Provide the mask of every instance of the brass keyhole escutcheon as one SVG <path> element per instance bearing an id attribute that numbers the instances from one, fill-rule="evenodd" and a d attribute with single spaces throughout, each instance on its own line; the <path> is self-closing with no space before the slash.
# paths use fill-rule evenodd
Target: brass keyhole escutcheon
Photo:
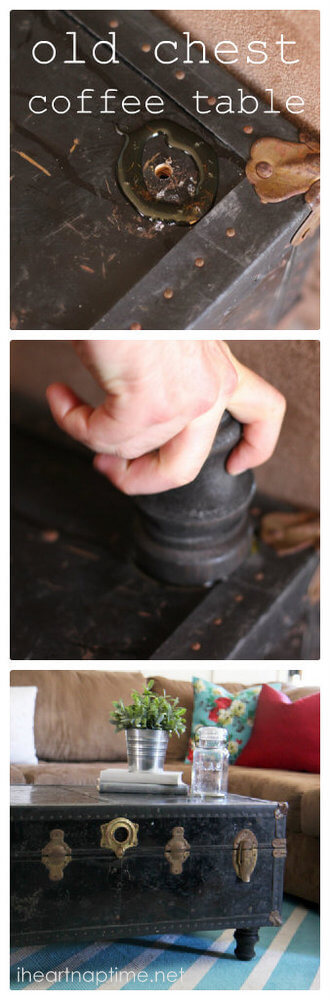
<path id="1" fill-rule="evenodd" d="M 233 853 L 232 858 L 235 871 L 239 878 L 245 883 L 249 883 L 252 874 L 257 863 L 258 851 L 258 842 L 256 836 L 249 828 L 240 830 L 234 839 L 233 848 Z"/>
<path id="2" fill-rule="evenodd" d="M 113 851 L 117 858 L 121 858 L 127 849 L 138 845 L 138 836 L 139 825 L 124 817 L 116 817 L 108 823 L 101 825 L 101 839 L 100 846 Z"/>
<path id="3" fill-rule="evenodd" d="M 212 206 L 216 195 L 218 179 L 217 157 L 211 146 L 192 132 L 168 120 L 157 120 L 136 130 L 126 137 L 117 165 L 117 174 L 119 186 L 124 194 L 141 215 L 152 219 L 189 225 L 193 225 L 207 213 Z M 182 152 L 191 158 L 192 176 L 186 185 L 180 163 L 175 164 L 175 151 L 182 162 Z M 147 141 L 162 138 L 162 153 L 158 155 L 154 149 L 146 163 L 144 156 Z M 159 180 L 164 183 L 157 187 Z"/>

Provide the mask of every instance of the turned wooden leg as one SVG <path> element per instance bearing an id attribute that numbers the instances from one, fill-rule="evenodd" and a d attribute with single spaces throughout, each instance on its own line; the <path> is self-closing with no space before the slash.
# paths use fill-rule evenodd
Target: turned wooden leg
<path id="1" fill-rule="evenodd" d="M 243 928 L 237 928 L 234 934 L 237 943 L 235 950 L 236 958 L 242 961 L 248 961 L 255 957 L 254 947 L 259 938 L 259 933 L 258 935 L 259 928 L 251 928 L 247 929 Z"/>
<path id="2" fill-rule="evenodd" d="M 230 476 L 225 469 L 227 457 L 241 436 L 241 425 L 226 411 L 222 419 L 210 454 L 198 476 L 192 483 L 163 493 L 134 498 L 138 509 L 138 517 L 135 534 L 137 559 L 142 568 L 152 575 L 174 584 L 209 584 L 229 576 L 248 555 L 251 543 L 251 528 L 248 511 L 250 501 L 254 491 L 254 479 L 250 470 L 238 476 Z"/>

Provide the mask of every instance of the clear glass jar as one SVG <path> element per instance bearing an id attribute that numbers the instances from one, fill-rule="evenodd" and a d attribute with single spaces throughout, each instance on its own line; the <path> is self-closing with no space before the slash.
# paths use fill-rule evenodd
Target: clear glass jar
<path id="1" fill-rule="evenodd" d="M 195 735 L 196 743 L 193 754 L 193 758 L 191 782 L 191 795 L 202 797 L 225 797 L 227 793 L 228 781 L 229 753 L 226 744 L 228 734 L 226 729 L 215 727 L 204 727 L 200 726 Z"/>

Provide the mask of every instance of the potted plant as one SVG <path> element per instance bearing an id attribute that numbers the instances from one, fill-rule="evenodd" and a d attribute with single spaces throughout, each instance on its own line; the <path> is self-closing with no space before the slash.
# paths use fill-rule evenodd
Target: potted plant
<path id="1" fill-rule="evenodd" d="M 146 685 L 142 694 L 132 691 L 132 704 L 125 706 L 122 700 L 113 702 L 113 711 L 110 716 L 110 722 L 116 726 L 116 732 L 125 730 L 127 749 L 128 771 L 144 770 L 163 770 L 169 737 L 173 734 L 180 735 L 185 731 L 185 718 L 186 709 L 179 706 L 177 698 L 166 697 L 166 691 L 161 695 L 157 695 L 151 690 L 155 681 L 149 680 Z"/>

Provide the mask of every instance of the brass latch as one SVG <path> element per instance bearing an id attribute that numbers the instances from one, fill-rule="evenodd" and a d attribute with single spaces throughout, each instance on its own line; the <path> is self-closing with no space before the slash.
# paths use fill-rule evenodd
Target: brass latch
<path id="1" fill-rule="evenodd" d="M 177 875 L 182 873 L 183 864 L 188 858 L 190 854 L 190 846 L 188 842 L 184 837 L 184 828 L 179 826 L 172 829 L 172 837 L 166 845 L 164 851 L 165 857 L 169 864 L 172 874 Z"/>
<path id="2" fill-rule="evenodd" d="M 50 833 L 50 839 L 46 846 L 41 850 L 41 860 L 47 869 L 49 874 L 50 881 L 58 881 L 62 880 L 65 867 L 70 863 L 72 852 L 70 847 L 64 842 L 64 831 L 59 829 L 53 829 Z"/>
<path id="3" fill-rule="evenodd" d="M 258 842 L 256 837 L 250 829 L 242 829 L 236 836 L 234 840 L 232 860 L 235 871 L 239 878 L 245 883 L 249 883 L 257 862 L 258 852 Z"/>
<path id="4" fill-rule="evenodd" d="M 101 834 L 101 839 L 100 846 L 113 851 L 117 858 L 121 858 L 127 849 L 138 845 L 138 836 L 139 825 L 124 817 L 117 817 L 109 822 L 100 826 Z"/>
<path id="5" fill-rule="evenodd" d="M 308 236 L 315 232 L 320 222 L 320 146 L 318 141 L 305 132 L 301 132 L 299 136 L 299 142 L 291 142 L 272 137 L 258 139 L 251 147 L 250 158 L 246 166 L 246 176 L 254 187 L 262 203 L 273 203 L 282 201 L 299 194 L 305 194 L 305 200 L 311 208 L 310 214 L 291 239 L 292 245 L 298 245 Z"/>

